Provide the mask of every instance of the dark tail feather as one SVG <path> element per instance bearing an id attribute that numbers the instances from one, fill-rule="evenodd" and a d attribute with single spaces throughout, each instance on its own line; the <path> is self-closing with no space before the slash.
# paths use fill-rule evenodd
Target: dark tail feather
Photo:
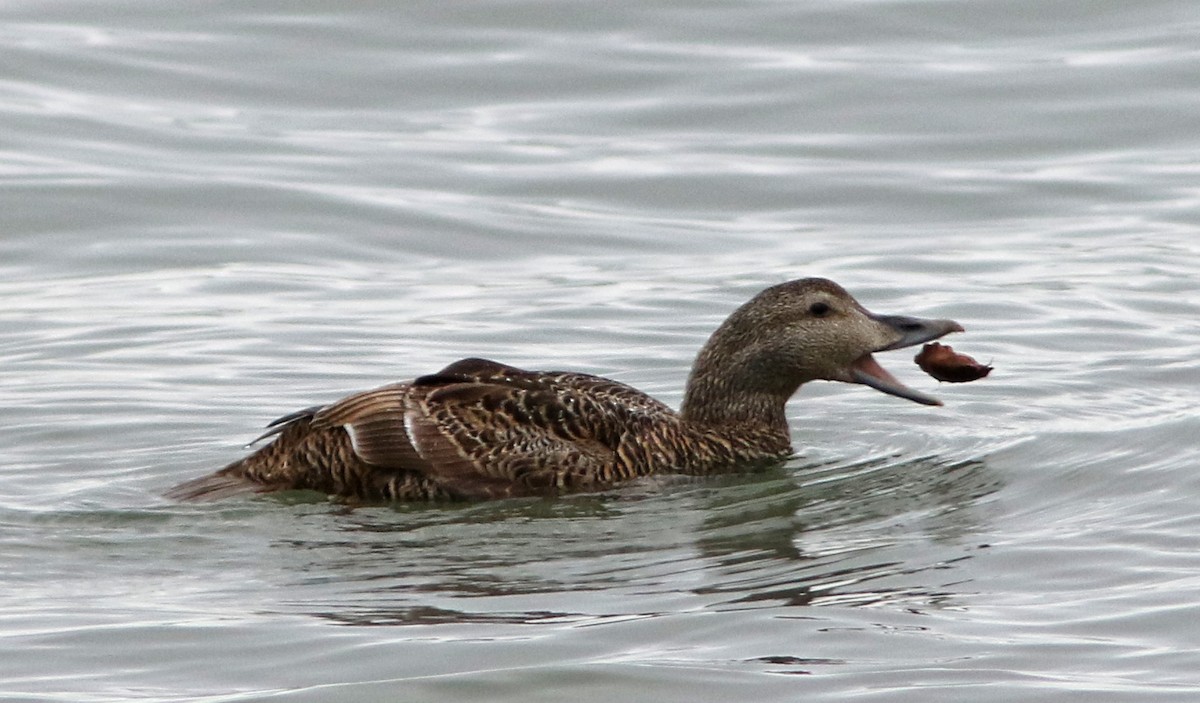
<path id="1" fill-rule="evenodd" d="M 236 496 L 260 493 L 270 489 L 266 486 L 252 481 L 239 475 L 233 471 L 241 462 L 239 462 L 215 473 L 178 484 L 164 493 L 166 499 L 190 502 L 198 502 L 215 501 Z"/>

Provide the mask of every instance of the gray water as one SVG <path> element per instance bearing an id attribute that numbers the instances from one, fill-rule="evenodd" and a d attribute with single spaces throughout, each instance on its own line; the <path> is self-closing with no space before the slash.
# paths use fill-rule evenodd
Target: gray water
<path id="1" fill-rule="evenodd" d="M 920 1 L 227 3 L 43 0 L 0 7 L 0 699 L 28 701 L 1158 701 L 1200 701 L 1200 472 L 1196 471 L 1200 416 L 1200 8 L 1194 2 Z M 854 385 L 809 384 L 789 406 L 797 457 L 775 470 L 696 481 L 651 480 L 597 494 L 461 506 L 343 506 L 309 494 L 179 506 L 160 492 L 236 459 L 265 422 L 290 411 L 481 354 L 526 367 L 573 369 L 616 377 L 676 405 L 694 352 L 727 312 L 764 286 L 809 274 L 835 278 L 874 311 L 957 318 L 969 331 L 950 342 L 997 369 L 980 383 L 938 386 L 899 351 L 880 359 L 909 384 L 943 397 L 946 408 L 925 408 Z"/>

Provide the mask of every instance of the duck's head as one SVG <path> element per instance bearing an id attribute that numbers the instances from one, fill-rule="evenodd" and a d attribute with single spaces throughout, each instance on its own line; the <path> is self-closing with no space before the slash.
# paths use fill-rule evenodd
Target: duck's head
<path id="1" fill-rule="evenodd" d="M 734 312 L 715 332 L 697 360 L 689 390 L 707 383 L 722 387 L 725 392 L 790 397 L 801 384 L 813 380 L 839 381 L 866 385 L 885 393 L 927 405 L 941 405 L 941 401 L 904 385 L 876 362 L 873 354 L 928 342 L 964 328 L 952 320 L 874 314 L 863 307 L 842 287 L 828 279 L 805 278 L 769 287 Z"/>

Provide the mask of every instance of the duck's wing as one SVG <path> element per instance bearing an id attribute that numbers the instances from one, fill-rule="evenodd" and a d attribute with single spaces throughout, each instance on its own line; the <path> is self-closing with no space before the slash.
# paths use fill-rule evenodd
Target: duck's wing
<path id="1" fill-rule="evenodd" d="M 289 423 L 298 418 L 310 417 L 314 430 L 341 426 L 349 434 L 355 454 L 367 464 L 384 467 L 416 470 L 429 474 L 438 474 L 435 466 L 420 454 L 410 433 L 415 423 L 419 424 L 428 413 L 422 400 L 439 382 L 480 383 L 490 379 L 502 379 L 510 375 L 522 375 L 528 372 L 484 359 L 469 358 L 453 363 L 436 374 L 409 381 L 401 382 L 350 395 L 328 406 L 312 408 L 283 417 L 270 424 L 267 436 L 277 433 Z"/>
<path id="2" fill-rule="evenodd" d="M 432 468 L 417 452 L 408 431 L 406 417 L 412 405 L 413 387 L 410 383 L 402 382 L 354 394 L 322 408 L 311 416 L 312 429 L 319 430 L 341 426 L 349 434 L 353 451 L 364 462 L 371 465 L 400 469 L 412 469 L 427 472 Z"/>
<path id="3" fill-rule="evenodd" d="M 537 493 L 608 482 L 622 478 L 618 456 L 623 441 L 636 431 L 640 417 L 670 411 L 666 406 L 623 384 L 584 374 L 530 372 L 480 359 L 467 359 L 452 364 L 436 374 L 346 397 L 312 415 L 314 428 L 340 426 L 350 435 L 355 453 L 368 465 L 419 471 L 463 496 L 480 498 Z"/>

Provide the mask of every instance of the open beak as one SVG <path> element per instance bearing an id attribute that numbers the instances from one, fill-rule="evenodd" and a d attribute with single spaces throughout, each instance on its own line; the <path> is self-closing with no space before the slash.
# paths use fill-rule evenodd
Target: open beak
<path id="1" fill-rule="evenodd" d="M 873 351 L 879 352 L 908 347 L 934 340 L 952 332 L 963 332 L 962 326 L 951 320 L 868 314 L 870 319 L 887 328 L 888 332 L 896 337 L 893 341 Z M 853 362 L 851 369 L 851 376 L 855 382 L 863 384 L 885 393 L 926 405 L 941 406 L 942 402 L 936 398 L 907 387 L 877 363 L 871 352 Z"/>

